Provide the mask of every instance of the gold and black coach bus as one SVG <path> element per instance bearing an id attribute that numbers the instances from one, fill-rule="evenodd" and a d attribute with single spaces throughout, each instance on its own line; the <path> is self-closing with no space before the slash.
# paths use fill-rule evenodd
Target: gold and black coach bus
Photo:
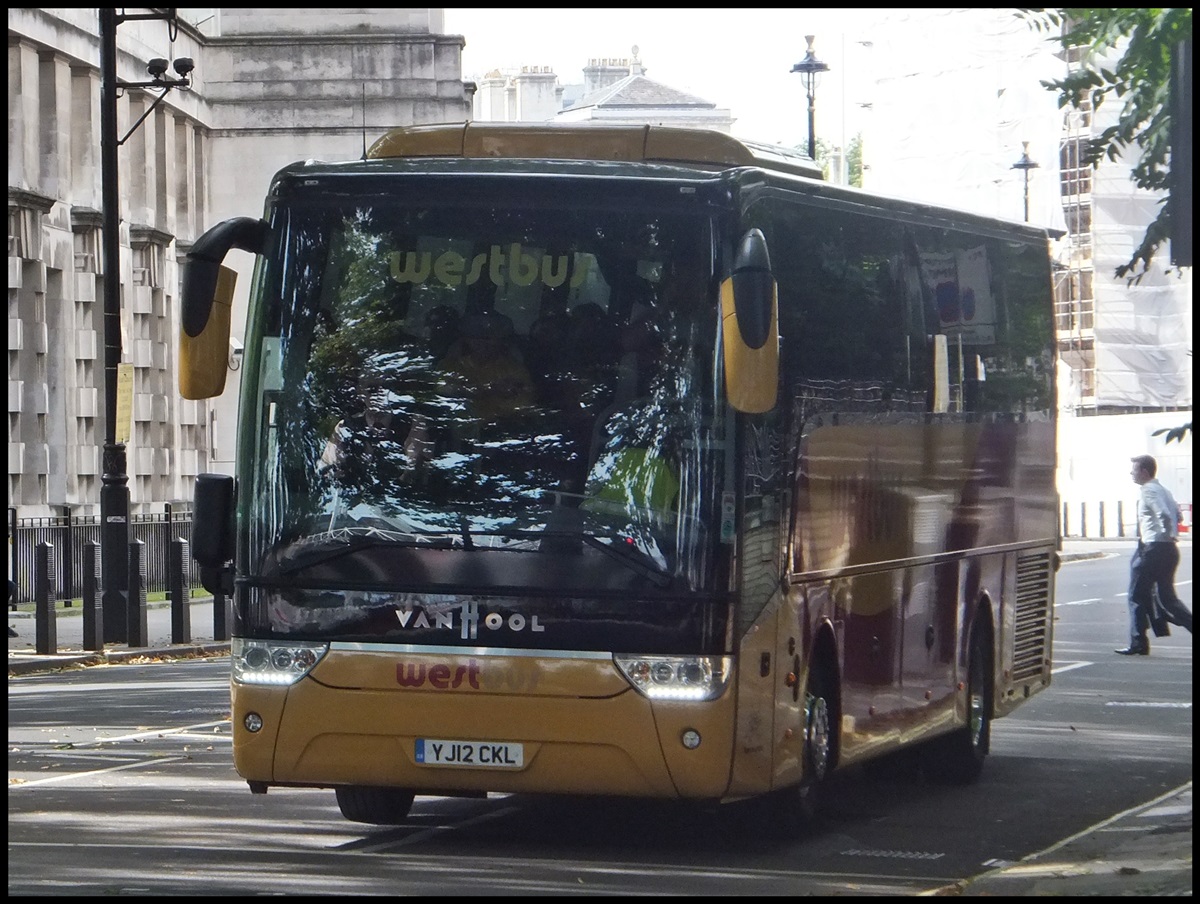
<path id="1" fill-rule="evenodd" d="M 262 219 L 234 218 L 211 229 L 193 245 L 184 271 L 180 379 L 183 397 L 208 398 L 224 390 L 233 281 L 222 261 L 235 248 L 258 255 L 246 322 L 236 473 L 197 478 L 192 549 L 207 587 L 233 596 L 232 705 L 235 768 L 255 793 L 274 787 L 332 787 L 345 817 L 374 824 L 401 823 L 418 793 L 534 792 L 723 801 L 777 792 L 800 808 L 830 771 L 908 748 L 935 779 L 973 780 L 988 752 L 990 723 L 1049 685 L 1057 530 L 1051 262 L 1045 230 L 829 185 L 808 157 L 710 132 L 655 127 L 535 126 L 462 123 L 394 129 L 357 162 L 292 164 L 275 175 Z"/>

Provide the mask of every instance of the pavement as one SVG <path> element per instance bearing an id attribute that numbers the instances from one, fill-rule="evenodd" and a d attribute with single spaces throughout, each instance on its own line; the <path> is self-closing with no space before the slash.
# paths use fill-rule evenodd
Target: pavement
<path id="1" fill-rule="evenodd" d="M 1003 864 L 972 878 L 925 892 L 923 896 L 1192 896 L 1192 785 L 1190 781 L 1176 789 L 1108 819 L 1017 862 Z M 9 676 L 62 671 L 95 665 L 229 655 L 229 642 L 214 639 L 212 597 L 201 597 L 190 601 L 190 635 L 187 643 L 172 643 L 169 603 L 150 604 L 147 613 L 148 647 L 131 648 L 122 644 L 107 644 L 103 652 L 83 650 L 80 610 L 60 610 L 56 621 L 57 653 L 36 654 L 33 613 L 9 611 L 9 623 L 19 634 L 9 639 Z M 1064 541 L 1063 561 L 1087 559 L 1133 549 L 1134 541 L 1128 538 L 1095 538 Z"/>
<path id="2" fill-rule="evenodd" d="M 1191 781 L 1153 800 L 1116 815 L 1050 847 L 1013 863 L 1006 863 L 976 877 L 925 893 L 926 896 L 1192 896 L 1192 785 Z"/>
<path id="3" fill-rule="evenodd" d="M 78 668 L 91 665 L 228 655 L 230 647 L 229 640 L 215 640 L 212 596 L 204 596 L 190 600 L 189 630 L 187 642 L 175 643 L 172 639 L 170 602 L 150 603 L 147 608 L 147 647 L 133 647 L 120 643 L 105 644 L 104 651 L 89 651 L 84 648 L 82 608 L 63 608 L 61 602 L 56 611 L 55 629 L 56 639 L 55 652 L 42 654 L 36 652 L 36 623 L 32 611 L 8 611 L 8 625 L 17 631 L 17 637 L 10 636 L 8 642 L 8 672 L 10 676 Z M 226 625 L 232 624 L 227 612 Z"/>

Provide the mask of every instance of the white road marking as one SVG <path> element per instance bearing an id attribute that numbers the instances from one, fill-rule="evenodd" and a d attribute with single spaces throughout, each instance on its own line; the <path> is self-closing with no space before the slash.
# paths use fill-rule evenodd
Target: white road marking
<path id="1" fill-rule="evenodd" d="M 80 748 L 132 740 L 137 740 L 192 732 L 199 729 L 210 728 L 229 724 L 229 719 L 203 723 L 175 728 L 153 729 L 116 737 L 98 738 L 93 741 L 76 743 L 73 747 Z M 214 732 L 212 737 L 220 737 L 218 733 Z"/>
<path id="2" fill-rule="evenodd" d="M 188 758 L 182 756 L 170 756 L 166 757 L 157 757 L 143 761 L 79 773 L 63 774 L 43 779 L 31 780 L 9 785 L 9 792 L 31 788 L 54 782 L 87 778 L 114 772 L 184 760 Z"/>
<path id="3" fill-rule="evenodd" d="M 1093 662 L 1087 661 L 1079 661 L 1052 668 L 1051 673 L 1052 675 L 1059 674 L 1076 669 L 1086 667 L 1094 664 Z"/>
<path id="4" fill-rule="evenodd" d="M 1104 703 L 1105 706 L 1124 707 L 1161 708 L 1180 708 L 1184 709 L 1191 708 L 1192 702 L 1152 701 L 1109 701 Z"/>

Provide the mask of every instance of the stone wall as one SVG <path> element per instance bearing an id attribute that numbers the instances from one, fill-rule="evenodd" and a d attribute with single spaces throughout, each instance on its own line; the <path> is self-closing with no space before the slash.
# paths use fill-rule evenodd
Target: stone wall
<path id="1" fill-rule="evenodd" d="M 134 388 L 127 466 L 132 511 L 159 511 L 162 503 L 189 498 L 196 473 L 232 469 L 238 374 L 232 370 L 223 397 L 205 403 L 181 400 L 177 387 L 179 269 L 189 246 L 206 228 L 231 215 L 260 215 L 271 176 L 281 167 L 301 158 L 356 159 L 368 143 L 396 125 L 469 119 L 470 97 L 461 77 L 462 37 L 443 35 L 441 9 L 263 9 L 210 9 L 197 29 L 183 21 L 173 30 L 163 20 L 125 21 L 118 28 L 117 78 L 126 82 L 146 81 L 148 59 L 190 57 L 195 61 L 191 90 L 172 90 L 155 106 L 158 90 L 128 89 L 118 99 L 120 244 L 122 362 L 133 366 Z M 9 357 L 9 502 L 21 517 L 98 511 L 105 420 L 104 279 L 100 123 L 99 22 L 96 9 L 9 9 Z M 233 254 L 232 266 L 242 271 L 233 333 L 240 342 L 252 259 Z"/>

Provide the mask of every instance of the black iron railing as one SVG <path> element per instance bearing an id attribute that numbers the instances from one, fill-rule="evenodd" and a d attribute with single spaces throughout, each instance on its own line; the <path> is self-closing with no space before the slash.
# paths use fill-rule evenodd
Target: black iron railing
<path id="1" fill-rule="evenodd" d="M 35 556 L 38 544 L 46 541 L 53 547 L 52 594 L 58 600 L 78 599 L 83 595 L 84 545 L 87 541 L 101 542 L 101 523 L 98 515 L 67 515 L 17 519 L 15 508 L 9 508 L 10 574 L 17 585 L 17 601 L 24 602 L 34 599 Z M 191 549 L 191 502 L 167 503 L 162 513 L 136 514 L 130 516 L 129 539 L 143 541 L 146 566 L 146 590 L 151 593 L 169 591 L 171 542 L 182 537 Z M 198 568 L 192 567 L 191 574 L 199 574 Z"/>

